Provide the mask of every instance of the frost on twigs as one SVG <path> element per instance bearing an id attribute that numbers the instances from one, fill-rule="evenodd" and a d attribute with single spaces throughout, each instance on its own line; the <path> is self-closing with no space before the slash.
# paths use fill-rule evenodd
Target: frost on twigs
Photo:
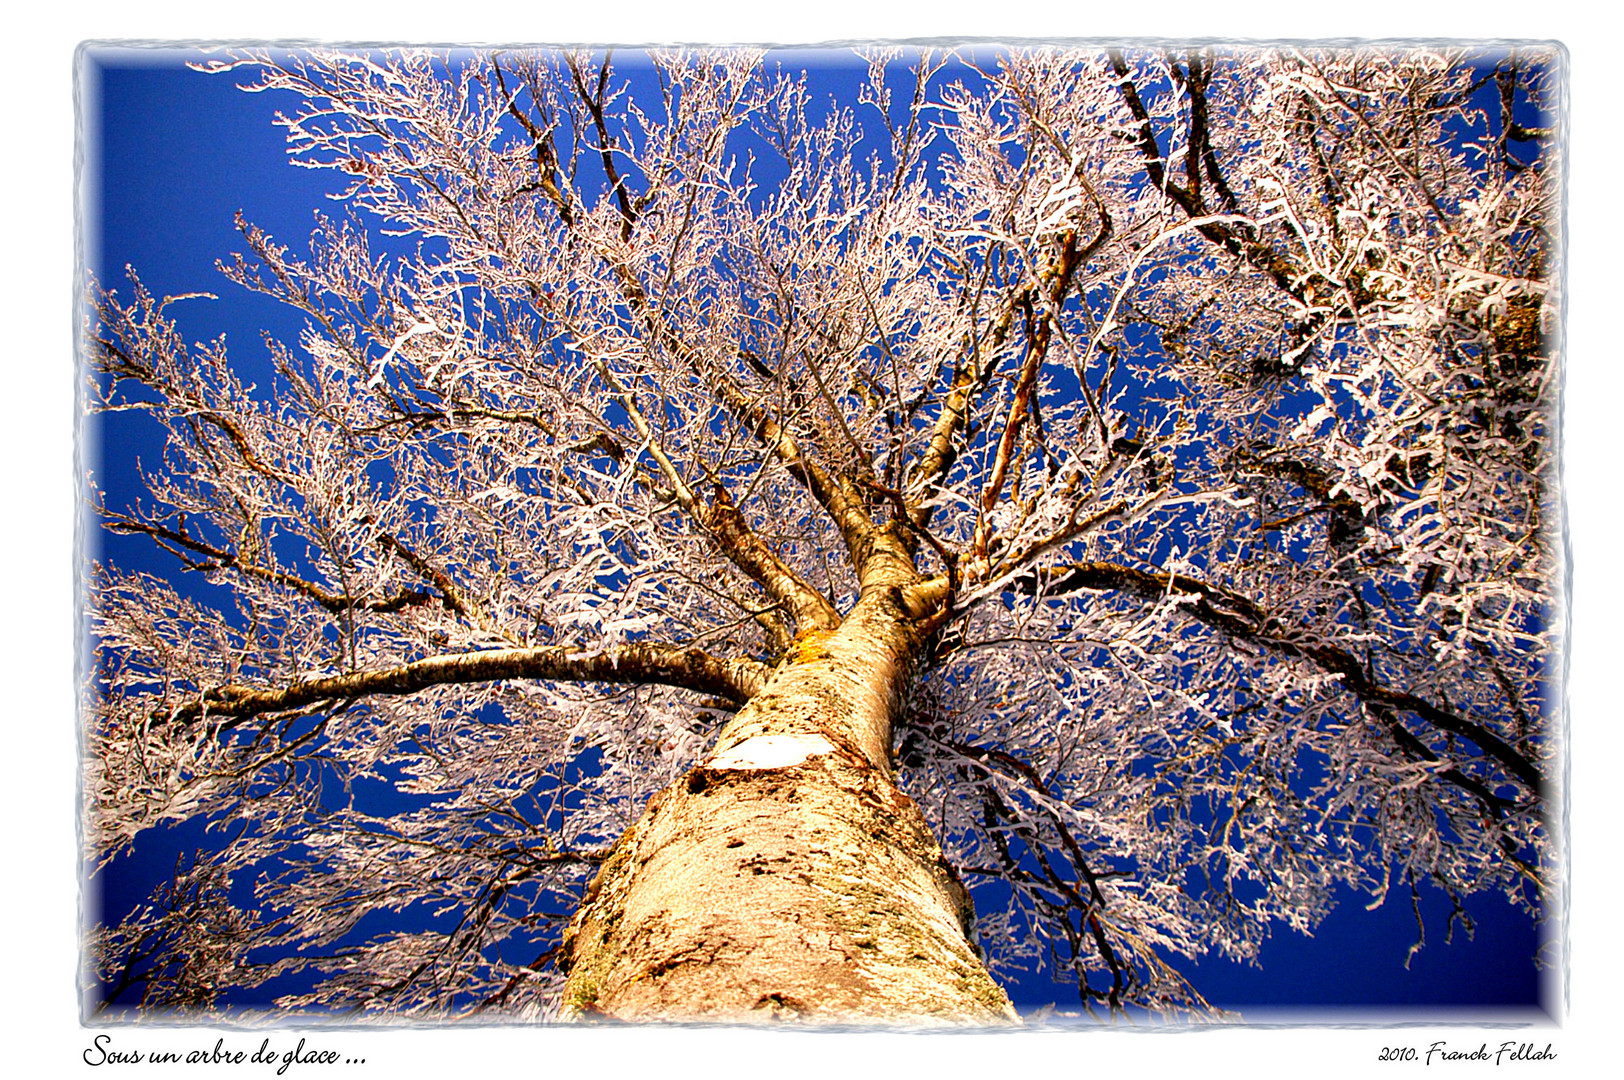
<path id="1" fill-rule="evenodd" d="M 1097 1013 L 1210 1018 L 1199 959 L 1254 960 L 1270 934 L 1312 932 L 1335 904 L 1442 894 L 1463 919 L 1491 891 L 1536 919 L 1560 912 L 1562 552 L 1555 402 L 1561 379 L 1562 148 L 1550 136 L 1563 73 L 1550 51 L 1299 47 L 876 53 L 808 80 L 805 54 L 243 50 L 217 65 L 273 104 L 294 165 L 331 174 L 339 197 L 307 238 L 273 237 L 244 218 L 217 302 L 178 304 L 201 284 L 105 275 L 86 281 L 83 390 L 105 445 L 159 437 L 133 481 L 93 474 L 84 498 L 114 540 L 85 574 L 84 859 L 109 896 L 156 890 L 90 928 L 94 1008 L 225 1010 L 274 985 L 281 1010 L 379 1018 L 584 1015 L 622 989 L 727 978 L 752 1018 L 818 1015 L 791 954 L 839 958 L 829 979 L 911 1015 L 1006 1015 L 997 977 L 1044 971 Z M 216 319 L 244 294 L 288 308 L 297 336 L 229 353 Z M 196 859 L 135 891 L 136 853 L 167 829 L 201 832 Z M 609 916 L 624 896 L 716 896 L 715 911 L 649 903 L 634 941 Z M 569 929 L 597 917 L 609 954 Z M 739 940 L 773 978 L 733 968 Z M 647 839 L 668 826 L 682 860 Z"/>

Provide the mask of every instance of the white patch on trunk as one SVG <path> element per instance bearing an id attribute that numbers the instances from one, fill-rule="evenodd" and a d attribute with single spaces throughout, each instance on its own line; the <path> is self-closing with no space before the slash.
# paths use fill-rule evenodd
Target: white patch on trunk
<path id="1" fill-rule="evenodd" d="M 712 770 L 733 769 L 774 769 L 797 765 L 811 756 L 830 752 L 835 749 L 833 744 L 820 735 L 764 735 L 750 738 L 716 755 L 704 763 L 704 767 Z"/>

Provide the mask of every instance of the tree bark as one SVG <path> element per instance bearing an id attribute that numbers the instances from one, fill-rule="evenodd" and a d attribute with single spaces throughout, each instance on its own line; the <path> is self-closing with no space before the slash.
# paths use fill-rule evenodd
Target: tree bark
<path id="1" fill-rule="evenodd" d="M 563 1011 L 571 1019 L 937 1023 L 1013 1023 L 1019 1018 L 970 945 L 972 903 L 913 802 L 893 784 L 889 760 L 891 719 L 901 700 L 920 641 L 891 587 L 866 595 L 838 629 L 801 635 L 789 660 L 722 731 L 711 754 L 683 778 L 653 797 L 641 818 L 616 843 L 564 938 L 561 964 L 568 973 Z"/>

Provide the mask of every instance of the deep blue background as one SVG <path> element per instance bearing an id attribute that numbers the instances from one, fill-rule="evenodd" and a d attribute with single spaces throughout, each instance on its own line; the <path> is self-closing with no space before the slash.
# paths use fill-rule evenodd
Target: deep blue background
<path id="1" fill-rule="evenodd" d="M 343 178 L 291 167 L 272 114 L 292 102 L 237 90 L 244 77 L 206 75 L 187 70 L 175 54 L 90 53 L 85 71 L 88 185 L 86 257 L 103 284 L 118 287 L 127 263 L 158 296 L 203 290 L 220 293 L 219 301 L 194 300 L 170 309 L 191 341 L 225 334 L 248 378 L 269 381 L 261 330 L 292 341 L 301 320 L 261 297 L 244 294 L 218 275 L 214 263 L 242 248 L 232 224 L 235 211 L 299 251 L 311 227 L 313 210 L 340 211 L 327 197 Z M 1497 896 L 1474 896 L 1468 906 L 1477 926 L 1475 937 L 1443 942 L 1449 903 L 1434 890 L 1422 893 L 1428 945 L 1403 967 L 1417 930 L 1406 891 L 1396 887 L 1383 908 L 1367 913 L 1363 897 L 1351 893 L 1310 939 L 1284 930 L 1264 945 L 1260 968 L 1209 959 L 1182 968 L 1208 1000 L 1221 1008 L 1284 1007 L 1299 1011 L 1349 1006 L 1412 1009 L 1417 1020 L 1448 1007 L 1538 1006 L 1543 999 L 1541 978 L 1532 961 L 1540 936 L 1532 921 Z M 198 829 L 144 838 L 134 858 L 120 860 L 97 877 L 108 920 L 116 921 L 171 869 L 176 850 L 203 842 Z M 156 465 L 161 444 L 150 431 L 118 415 L 99 422 L 101 440 L 85 462 L 116 506 L 137 488 L 136 462 Z M 1062 1010 L 1077 1008 L 1076 992 L 1038 971 L 1008 987 L 1023 1011 L 1053 1002 Z M 107 556 L 125 566 L 167 573 L 173 564 L 141 540 L 92 536 Z M 846 63 L 818 75 L 817 86 L 825 92 L 861 67 Z M 788 66 L 808 65 L 809 54 L 799 52 Z"/>

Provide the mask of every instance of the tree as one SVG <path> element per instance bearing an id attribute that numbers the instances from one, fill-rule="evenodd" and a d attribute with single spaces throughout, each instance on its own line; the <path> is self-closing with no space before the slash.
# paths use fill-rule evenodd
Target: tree
<path id="1" fill-rule="evenodd" d="M 805 79 L 744 50 L 614 63 L 592 54 L 242 53 L 209 64 L 301 102 L 283 121 L 294 163 L 347 175 L 344 217 L 322 217 L 302 256 L 246 221 L 228 279 L 303 315 L 298 342 L 269 341 L 272 385 L 249 386 L 219 340 L 188 346 L 164 296 L 90 283 L 84 342 L 91 409 L 143 413 L 168 436 L 139 500 L 88 495 L 103 525 L 168 552 L 172 579 L 99 561 L 84 582 L 95 656 L 86 689 L 85 857 L 103 868 L 147 829 L 202 818 L 226 834 L 120 925 L 90 928 L 103 1000 L 193 1010 L 292 971 L 314 976 L 282 1005 L 369 1013 L 1001 1021 L 1014 1015 L 992 975 L 1046 957 L 1094 1008 L 1206 1013 L 1177 957 L 1253 956 L 1272 924 L 1312 928 L 1341 889 L 1441 888 L 1466 920 L 1470 894 L 1492 890 L 1545 914 L 1558 871 L 1554 666 L 1561 658 L 1555 427 L 1559 162 L 1530 120 L 1558 91 L 1551 55 L 1379 50 L 1036 51 L 873 54 L 853 101 L 824 110 Z"/>

